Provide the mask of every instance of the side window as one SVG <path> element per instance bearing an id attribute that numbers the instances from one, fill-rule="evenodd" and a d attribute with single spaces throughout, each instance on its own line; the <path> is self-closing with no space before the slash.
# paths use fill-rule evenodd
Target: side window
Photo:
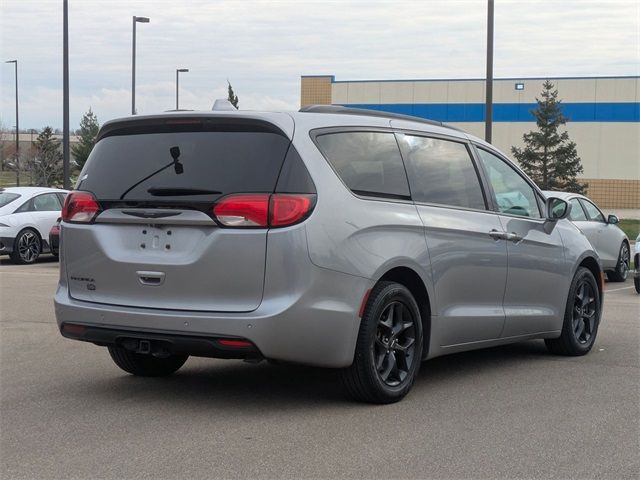
<path id="1" fill-rule="evenodd" d="M 467 147 L 462 143 L 453 141 L 410 135 L 403 135 L 407 153 L 407 167 L 410 173 L 410 183 L 413 197 L 415 201 L 478 209 L 487 209 L 477 173 Z"/>
<path id="2" fill-rule="evenodd" d="M 496 201 L 500 212 L 508 214 L 534 218 L 541 218 L 539 206 L 536 200 L 536 195 L 534 190 L 524 178 L 513 168 L 505 161 L 483 149 L 478 148 L 478 152 L 487 172 L 489 180 L 491 184 L 496 197 Z"/>
<path id="3" fill-rule="evenodd" d="M 605 222 L 604 216 L 597 207 L 590 202 L 585 200 L 580 200 L 580 202 L 584 207 L 586 211 L 590 221 L 601 222 Z"/>
<path id="4" fill-rule="evenodd" d="M 588 221 L 583 209 L 578 200 L 575 198 L 568 201 L 571 206 L 571 211 L 569 217 L 570 220 L 575 221 Z"/>
<path id="5" fill-rule="evenodd" d="M 57 195 L 53 193 L 36 196 L 33 200 L 33 211 L 61 211 L 61 205 Z"/>
<path id="6" fill-rule="evenodd" d="M 26 212 L 33 211 L 32 204 L 33 206 L 33 199 L 24 202 L 19 208 L 18 207 L 14 213 L 21 213 Z"/>
<path id="7" fill-rule="evenodd" d="M 65 193 L 57 193 L 58 198 L 62 206 L 64 204 L 66 197 L 67 194 Z"/>
<path id="8" fill-rule="evenodd" d="M 410 198 L 410 193 L 406 173 L 394 134 L 381 132 L 341 132 L 320 135 L 316 137 L 316 141 L 321 151 L 345 184 L 356 194 L 396 198 Z"/>

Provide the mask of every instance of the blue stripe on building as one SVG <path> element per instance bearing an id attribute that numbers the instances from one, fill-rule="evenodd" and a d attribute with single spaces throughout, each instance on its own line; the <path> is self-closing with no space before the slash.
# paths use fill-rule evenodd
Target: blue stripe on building
<path id="1" fill-rule="evenodd" d="M 424 103 L 422 104 L 342 104 L 347 107 L 360 108 L 404 114 L 446 122 L 484 122 L 485 118 L 484 111 L 485 107 L 484 103 Z M 561 107 L 565 116 L 572 122 L 640 122 L 640 103 L 632 102 L 591 102 L 589 103 L 562 103 Z M 494 103 L 493 108 L 493 122 L 531 122 L 536 121 L 530 111 L 537 107 L 537 103 Z"/>

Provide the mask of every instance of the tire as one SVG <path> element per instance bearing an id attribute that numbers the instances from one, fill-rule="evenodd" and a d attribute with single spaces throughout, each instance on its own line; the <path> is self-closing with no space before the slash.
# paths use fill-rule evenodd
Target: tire
<path id="1" fill-rule="evenodd" d="M 555 339 L 545 339 L 545 344 L 551 353 L 568 356 L 579 356 L 587 354 L 591 349 L 595 341 L 600 321 L 601 312 L 600 295 L 596 281 L 590 270 L 580 266 L 572 281 L 566 305 L 564 320 L 560 337 Z"/>
<path id="2" fill-rule="evenodd" d="M 634 277 L 634 284 L 636 292 L 640 294 L 640 277 L 636 277 L 638 276 Z"/>
<path id="3" fill-rule="evenodd" d="M 629 246 L 627 242 L 623 242 L 621 246 L 618 259 L 615 270 L 607 272 L 608 279 L 613 282 L 622 282 L 626 281 L 628 275 L 630 263 L 630 257 Z"/>
<path id="4" fill-rule="evenodd" d="M 411 390 L 419 369 L 422 358 L 423 340 L 422 321 L 417 303 L 409 290 L 401 284 L 390 282 L 380 282 L 371 290 L 361 322 L 354 358 L 352 365 L 341 372 L 341 378 L 347 394 L 356 400 L 371 403 L 386 404 L 399 401 Z"/>
<path id="5" fill-rule="evenodd" d="M 151 355 L 131 352 L 121 347 L 115 346 L 108 347 L 110 356 L 116 365 L 126 372 L 137 376 L 154 377 L 167 376 L 177 371 L 188 359 L 188 355 L 175 355 L 164 358 L 155 357 Z"/>
<path id="6" fill-rule="evenodd" d="M 31 264 L 35 263 L 42 252 L 42 242 L 37 232 L 29 227 L 19 232 L 14 241 L 13 250 L 10 255 L 12 262 L 16 264 Z"/>

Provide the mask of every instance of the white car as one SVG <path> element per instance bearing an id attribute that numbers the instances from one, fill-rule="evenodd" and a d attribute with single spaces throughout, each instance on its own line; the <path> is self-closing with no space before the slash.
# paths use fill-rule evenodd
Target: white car
<path id="1" fill-rule="evenodd" d="M 604 216 L 600 209 L 588 198 L 580 194 L 550 191 L 542 192 L 549 197 L 558 197 L 568 202 L 571 207 L 569 218 L 586 236 L 600 257 L 603 269 L 607 274 L 609 281 L 624 282 L 627 278 L 630 267 L 630 243 L 625 233 L 616 225 L 619 221 L 615 215 Z"/>
<path id="2" fill-rule="evenodd" d="M 49 231 L 61 214 L 62 207 L 67 191 L 53 188 L 31 187 L 11 187 L 9 188 L 0 188 L 0 255 L 8 254 L 14 263 L 21 264 L 27 264 L 34 263 L 41 254 L 50 251 L 48 240 Z"/>
<path id="3" fill-rule="evenodd" d="M 636 292 L 640 294 L 640 233 L 636 239 L 634 255 L 634 264 L 635 268 L 634 277 L 634 283 Z"/>

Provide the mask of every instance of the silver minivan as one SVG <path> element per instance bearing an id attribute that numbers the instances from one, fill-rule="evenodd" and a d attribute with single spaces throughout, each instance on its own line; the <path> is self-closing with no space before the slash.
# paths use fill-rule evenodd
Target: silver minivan
<path id="1" fill-rule="evenodd" d="M 568 219 L 570 205 L 560 198 L 547 198 L 505 155 L 478 138 L 442 124 L 412 117 L 329 106 L 312 106 L 293 113 L 217 112 L 182 112 L 126 118 L 107 122 L 62 212 L 60 281 L 55 297 L 56 316 L 62 336 L 107 347 L 116 365 L 133 375 L 160 376 L 174 373 L 191 356 L 292 362 L 340 369 L 347 393 L 359 400 L 380 403 L 396 402 L 409 392 L 423 360 L 451 353 L 533 339 L 543 339 L 554 354 L 583 355 L 593 347 L 602 311 L 603 277 L 599 259 L 588 240 Z"/>

